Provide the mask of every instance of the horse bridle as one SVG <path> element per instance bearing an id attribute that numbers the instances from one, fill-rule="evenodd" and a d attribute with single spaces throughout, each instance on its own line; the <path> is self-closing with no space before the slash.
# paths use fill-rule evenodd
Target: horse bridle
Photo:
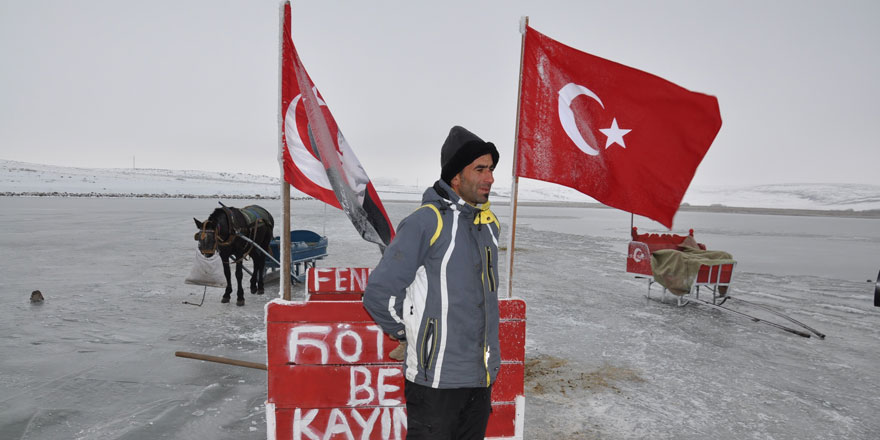
<path id="1" fill-rule="evenodd" d="M 217 252 L 219 247 L 224 247 L 229 245 L 235 240 L 238 230 L 234 225 L 234 218 L 230 210 L 226 206 L 222 206 L 227 217 L 231 232 L 225 241 L 219 235 L 218 228 L 215 221 L 209 219 L 202 223 L 200 231 L 196 233 L 195 238 L 200 244 L 208 242 L 209 237 L 214 238 L 211 240 L 212 246 L 199 249 L 202 254 L 207 256 L 212 255 Z M 210 222 L 214 227 L 209 229 L 208 225 Z"/>
<path id="2" fill-rule="evenodd" d="M 219 244 L 217 238 L 217 232 L 216 228 L 210 229 L 206 228 L 209 221 L 206 220 L 202 225 L 201 230 L 195 234 L 195 238 L 200 244 L 207 243 L 209 236 L 213 239 L 209 242 L 213 245 L 209 248 L 205 248 L 199 247 L 199 251 L 205 256 L 212 255 L 218 251 Z"/>

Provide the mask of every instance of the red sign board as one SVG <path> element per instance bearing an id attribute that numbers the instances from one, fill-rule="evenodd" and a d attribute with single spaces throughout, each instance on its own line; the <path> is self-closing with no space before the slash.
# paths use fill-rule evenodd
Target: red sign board
<path id="1" fill-rule="evenodd" d="M 276 300 L 267 305 L 268 384 L 267 417 L 270 438 L 280 440 L 297 439 L 404 439 L 406 431 L 406 418 L 403 369 L 402 363 L 389 358 L 388 354 L 398 343 L 386 336 L 372 320 L 360 301 L 325 301 L 287 302 Z M 525 303 L 521 300 L 508 299 L 499 301 L 500 314 L 501 366 L 492 393 L 492 410 L 487 435 L 492 438 L 521 438 L 524 399 Z"/>
<path id="2" fill-rule="evenodd" d="M 275 428 L 269 434 L 270 439 L 370 439 L 388 439 L 403 440 L 406 436 L 406 406 L 354 408 L 277 408 L 271 402 L 268 406 L 270 411 L 269 420 L 270 429 Z M 522 438 L 521 436 L 501 434 L 517 431 L 517 417 L 522 418 L 522 395 L 517 403 L 493 403 L 486 438 Z"/>
<path id="3" fill-rule="evenodd" d="M 307 272 L 307 288 L 309 293 L 356 293 L 363 294 L 369 276 L 370 268 L 322 268 L 310 267 Z"/>

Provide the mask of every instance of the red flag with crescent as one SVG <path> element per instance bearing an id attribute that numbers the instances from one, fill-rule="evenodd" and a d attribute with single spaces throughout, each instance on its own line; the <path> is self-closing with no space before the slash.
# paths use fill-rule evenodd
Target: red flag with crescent
<path id="1" fill-rule="evenodd" d="M 364 239 L 387 247 L 394 235 L 393 227 L 373 185 L 339 128 L 323 99 L 303 66 L 292 40 L 291 29 L 291 6 L 287 1 L 284 5 L 284 19 L 282 40 L 281 85 L 282 146 L 280 156 L 285 180 L 304 193 L 343 210 Z"/>
<path id="2" fill-rule="evenodd" d="M 653 219 L 671 229 L 675 214 L 697 168 L 721 127 L 720 111 L 716 97 L 690 91 L 654 75 L 571 48 L 527 27 L 524 44 L 516 175 L 556 183 L 576 189 L 607 205 Z"/>

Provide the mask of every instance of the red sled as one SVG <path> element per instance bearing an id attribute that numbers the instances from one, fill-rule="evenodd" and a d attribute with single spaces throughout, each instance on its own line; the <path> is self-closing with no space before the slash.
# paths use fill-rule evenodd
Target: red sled
<path id="1" fill-rule="evenodd" d="M 651 256 L 653 252 L 663 249 L 671 249 L 676 250 L 687 238 L 694 239 L 694 230 L 690 228 L 688 236 L 672 234 L 661 234 L 651 233 L 639 234 L 637 228 L 633 227 L 631 232 L 632 240 L 629 244 L 627 255 L 626 272 L 640 279 L 648 279 L 648 297 L 650 297 L 651 287 L 656 282 L 651 262 Z M 712 292 L 712 304 L 721 305 L 726 301 L 730 292 L 730 287 L 736 262 L 731 263 L 705 264 L 700 266 L 699 271 L 692 284 L 687 294 L 678 296 L 678 305 L 687 305 L 689 295 L 694 295 L 694 298 L 699 299 L 700 288 L 704 288 Z M 701 243 L 696 243 L 701 250 L 706 250 L 706 246 Z M 666 290 L 664 287 L 663 292 L 665 297 Z"/>

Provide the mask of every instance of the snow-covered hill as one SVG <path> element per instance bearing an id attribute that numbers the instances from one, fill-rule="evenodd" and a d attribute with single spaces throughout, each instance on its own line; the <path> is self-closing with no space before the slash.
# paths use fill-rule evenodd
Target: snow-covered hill
<path id="1" fill-rule="evenodd" d="M 23 195 L 28 196 L 56 195 L 65 196 L 190 197 L 257 198 L 278 198 L 280 194 L 279 178 L 270 176 L 236 173 L 187 170 L 107 168 L 76 168 L 0 160 L 0 195 L 11 196 Z M 832 210 L 852 210 L 857 211 L 880 210 L 880 185 L 838 184 L 779 184 L 714 187 L 691 187 L 682 202 L 694 206 L 715 206 L 784 209 Z M 594 200 L 574 190 L 553 184 L 522 179 L 519 188 L 519 201 L 590 202 Z M 413 185 L 404 185 L 391 179 L 379 178 L 373 181 L 382 198 L 392 200 L 419 200 L 424 188 Z M 504 202 L 509 199 L 510 187 L 495 185 L 493 199 Z M 296 190 L 292 190 L 292 197 L 307 197 Z"/>

